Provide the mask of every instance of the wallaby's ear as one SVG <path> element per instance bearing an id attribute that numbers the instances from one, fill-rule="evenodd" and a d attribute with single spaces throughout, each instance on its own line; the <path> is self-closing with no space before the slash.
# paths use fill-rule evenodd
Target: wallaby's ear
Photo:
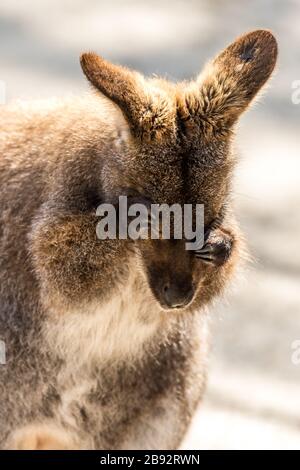
<path id="1" fill-rule="evenodd" d="M 144 78 L 137 73 L 119 65 L 115 65 L 105 60 L 101 57 L 94 53 L 82 53 L 80 60 L 82 69 L 84 73 L 93 86 L 100 91 L 111 100 L 118 105 L 131 125 L 136 124 L 139 120 L 141 112 L 147 105 L 147 101 L 140 83 Z"/>
<path id="2" fill-rule="evenodd" d="M 167 108 L 163 99 L 157 95 L 157 90 L 153 91 L 142 75 L 125 67 L 110 63 L 94 53 L 85 53 L 81 55 L 80 62 L 84 73 L 93 86 L 101 92 L 108 98 L 118 105 L 128 122 L 133 134 L 141 138 L 156 138 L 158 134 L 162 134 L 168 122 Z"/>
<path id="3" fill-rule="evenodd" d="M 235 122 L 270 76 L 275 66 L 277 57 L 277 43 L 272 33 L 266 30 L 256 30 L 240 37 L 222 52 L 211 62 L 205 68 L 203 72 L 187 93 L 185 100 L 191 101 L 188 105 L 190 117 L 194 116 L 204 120 L 207 125 L 226 130 Z M 195 88 L 197 92 L 195 97 Z"/>

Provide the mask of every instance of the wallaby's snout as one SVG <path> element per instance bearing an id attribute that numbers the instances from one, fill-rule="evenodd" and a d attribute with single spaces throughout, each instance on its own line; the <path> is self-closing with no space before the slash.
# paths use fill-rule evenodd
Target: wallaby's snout
<path id="1" fill-rule="evenodd" d="M 187 307 L 192 301 L 194 297 L 195 290 L 191 273 L 187 272 L 174 272 L 170 266 L 166 265 L 157 269 L 153 268 L 149 270 L 149 284 L 151 289 L 160 305 L 164 309 L 175 309 Z"/>
<path id="2" fill-rule="evenodd" d="M 194 296 L 195 290 L 192 283 L 188 278 L 184 283 L 180 277 L 179 280 L 172 280 L 170 284 L 165 284 L 163 287 L 162 298 L 165 302 L 166 306 L 170 308 L 181 308 L 185 307 L 190 304 Z"/>
<path id="3" fill-rule="evenodd" d="M 187 307 L 193 300 L 195 292 L 194 265 L 193 258 L 190 252 L 185 249 L 184 241 L 180 240 L 159 240 L 144 242 L 140 247 L 141 256 L 150 289 L 158 302 L 163 309 L 171 309 Z"/>

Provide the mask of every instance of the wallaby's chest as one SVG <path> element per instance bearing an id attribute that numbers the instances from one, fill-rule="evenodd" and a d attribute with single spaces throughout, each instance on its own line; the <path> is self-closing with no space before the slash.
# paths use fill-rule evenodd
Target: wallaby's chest
<path id="1" fill-rule="evenodd" d="M 105 303 L 100 304 L 96 300 L 79 308 L 75 308 L 63 316 L 49 320 L 45 326 L 45 334 L 49 347 L 63 358 L 67 367 L 83 365 L 87 368 L 96 365 L 100 367 L 109 362 L 117 362 L 125 360 L 136 360 L 143 352 L 144 348 L 152 339 L 158 330 L 161 320 L 161 313 L 151 298 L 144 291 L 137 288 L 133 278 L 129 278 L 128 282 L 108 299 Z"/>
<path id="2" fill-rule="evenodd" d="M 97 436 L 105 434 L 106 422 L 111 421 L 112 426 L 117 417 L 112 415 L 118 410 L 117 416 L 121 417 L 123 411 L 118 409 L 121 402 L 126 403 L 126 396 L 129 387 L 118 387 L 118 374 L 121 373 L 123 384 L 126 379 L 127 372 L 122 364 L 135 361 L 138 356 L 142 354 L 144 343 L 150 340 L 156 329 L 156 325 L 152 323 L 148 324 L 142 320 L 143 303 L 136 293 L 133 286 L 130 282 L 119 294 L 114 296 L 101 306 L 96 303 L 86 305 L 86 307 L 68 312 L 65 317 L 61 317 L 54 322 L 50 321 L 45 327 L 45 333 L 48 347 L 63 359 L 61 367 L 55 379 L 54 387 L 59 400 L 53 407 L 54 420 L 58 423 L 62 421 L 75 430 L 79 437 L 81 447 L 94 448 L 106 446 L 103 442 L 96 442 Z M 112 432 L 107 429 L 107 435 L 113 436 Z M 51 407 L 50 402 L 47 407 Z"/>
<path id="3" fill-rule="evenodd" d="M 122 448 L 123 444 L 129 440 L 134 433 L 135 426 L 142 426 L 141 430 L 146 431 L 149 425 L 147 417 L 153 414 L 164 421 L 164 416 L 168 408 L 172 408 L 173 395 L 175 386 L 184 397 L 185 387 L 181 375 L 186 366 L 186 358 L 183 354 L 180 360 L 173 350 L 162 346 L 155 356 L 145 358 L 143 362 L 135 364 L 112 364 L 99 370 L 95 369 L 89 372 L 82 370 L 68 378 L 64 374 L 63 370 L 59 375 L 56 386 L 57 392 L 60 397 L 59 405 L 54 407 L 54 418 L 56 422 L 63 422 L 71 429 L 75 429 L 82 448 L 98 448 L 107 449 Z M 162 410 L 162 401 L 166 409 Z"/>
<path id="4" fill-rule="evenodd" d="M 53 408 L 56 421 L 62 421 L 75 430 L 81 441 L 80 445 L 89 448 L 115 448 L 128 438 L 127 419 L 132 423 L 140 416 L 153 411 L 157 406 L 159 415 L 160 401 L 164 395 L 167 401 L 171 389 L 178 384 L 187 364 L 186 345 L 177 339 L 173 342 L 164 341 L 160 331 L 159 311 L 151 311 L 152 303 L 148 304 L 145 295 L 139 297 L 130 282 L 122 292 L 102 306 L 90 305 L 85 312 L 73 312 L 51 331 L 49 326 L 48 341 L 66 359 L 57 376 L 55 385 L 60 405 Z M 85 315 L 88 317 L 83 321 L 81 317 Z"/>

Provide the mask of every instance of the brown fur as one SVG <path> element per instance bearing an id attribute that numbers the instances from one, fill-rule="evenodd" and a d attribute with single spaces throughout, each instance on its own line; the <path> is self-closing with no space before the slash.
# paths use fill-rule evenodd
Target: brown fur
<path id="1" fill-rule="evenodd" d="M 224 288 L 233 271 L 241 252 L 241 238 L 232 213 L 230 195 L 232 174 L 235 162 L 231 149 L 234 124 L 273 71 L 277 54 L 276 41 L 269 31 L 255 31 L 239 38 L 208 65 L 198 79 L 189 83 L 174 84 L 157 78 L 148 79 L 124 67 L 111 64 L 93 53 L 82 54 L 81 61 L 83 71 L 95 89 L 94 93 L 82 98 L 44 104 L 11 106 L 1 111 L 0 158 L 1 198 L 0 337 L 7 345 L 8 363 L 0 368 L 0 446 L 4 448 L 174 448 L 179 445 L 196 406 L 203 393 L 207 347 L 207 320 L 203 310 Z M 206 244 L 212 254 L 210 263 L 185 250 L 184 240 L 98 240 L 96 234 L 96 209 L 100 202 L 115 202 L 123 194 L 158 203 L 203 203 L 205 207 L 205 222 L 208 233 Z M 193 287 L 193 301 L 179 309 L 169 309 L 163 304 L 164 286 L 172 286 L 181 297 Z"/>

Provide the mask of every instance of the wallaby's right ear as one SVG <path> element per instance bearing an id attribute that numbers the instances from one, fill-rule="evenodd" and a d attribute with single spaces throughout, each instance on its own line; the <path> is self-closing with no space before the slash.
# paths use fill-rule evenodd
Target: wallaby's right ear
<path id="1" fill-rule="evenodd" d="M 189 114 L 189 118 L 194 118 L 199 120 L 207 127 L 219 129 L 230 129 L 242 112 L 246 110 L 249 104 L 270 76 L 275 66 L 277 57 L 277 43 L 272 33 L 266 30 L 257 30 L 244 35 L 238 38 L 217 56 L 213 61 L 208 64 L 193 85 L 190 93 L 188 89 L 185 99 L 189 113 L 185 110 L 185 114 Z"/>
<path id="2" fill-rule="evenodd" d="M 93 86 L 116 104 L 117 104 L 123 113 L 131 129 L 133 135 L 141 139 L 148 140 L 158 139 L 174 128 L 175 124 L 176 107 L 175 103 L 170 104 L 168 96 L 161 91 L 149 84 L 142 75 L 125 67 L 110 63 L 94 53 L 84 53 L 81 57 L 81 65 L 84 73 Z"/>

